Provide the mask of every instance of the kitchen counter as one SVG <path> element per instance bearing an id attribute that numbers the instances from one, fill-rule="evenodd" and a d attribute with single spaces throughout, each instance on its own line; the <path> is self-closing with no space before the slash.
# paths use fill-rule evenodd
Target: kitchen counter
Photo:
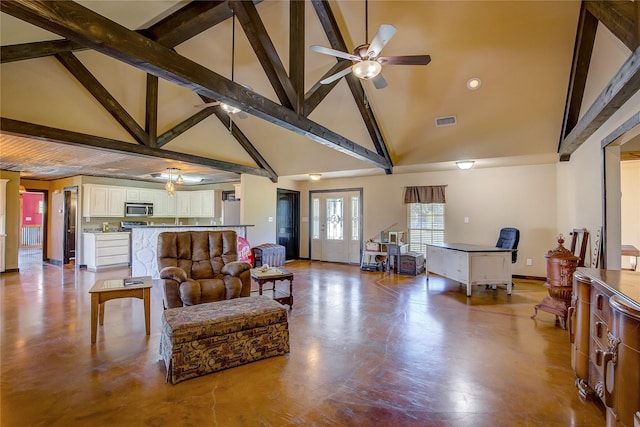
<path id="1" fill-rule="evenodd" d="M 157 263 L 157 245 L 158 235 L 162 232 L 196 231 L 219 230 L 231 230 L 235 231 L 239 237 L 247 238 L 247 227 L 251 227 L 254 225 L 149 225 L 147 226 L 133 226 L 130 228 L 131 232 L 131 262 L 132 276 L 150 276 L 154 279 L 159 279 L 159 273 Z"/>

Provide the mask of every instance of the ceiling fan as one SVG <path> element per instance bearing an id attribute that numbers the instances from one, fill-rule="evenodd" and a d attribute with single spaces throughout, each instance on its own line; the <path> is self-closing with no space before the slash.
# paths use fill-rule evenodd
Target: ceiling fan
<path id="1" fill-rule="evenodd" d="M 382 50 L 398 30 L 393 25 L 387 24 L 382 24 L 379 28 L 371 43 L 357 46 L 352 54 L 316 45 L 309 47 L 312 51 L 337 57 L 352 60 L 355 64 L 337 73 L 320 81 L 323 84 L 329 84 L 351 72 L 357 77 L 364 80 L 371 80 L 377 89 L 381 89 L 386 87 L 387 83 L 380 73 L 384 64 L 397 65 L 426 65 L 430 63 L 431 59 L 430 55 L 396 56 L 379 56 Z M 365 1 L 365 39 L 368 40 L 368 2 Z"/>
<path id="2" fill-rule="evenodd" d="M 240 119 L 245 119 L 249 117 L 248 114 L 238 108 L 226 103 L 218 101 L 214 101 L 195 105 L 194 107 L 200 108 L 202 107 L 217 106 L 219 105 L 230 117 L 234 115 Z M 231 64 L 231 81 L 234 82 L 234 74 L 235 52 L 235 17 L 233 13 L 232 18 L 232 33 Z M 246 85 L 241 85 L 252 91 L 253 90 L 250 86 Z"/>

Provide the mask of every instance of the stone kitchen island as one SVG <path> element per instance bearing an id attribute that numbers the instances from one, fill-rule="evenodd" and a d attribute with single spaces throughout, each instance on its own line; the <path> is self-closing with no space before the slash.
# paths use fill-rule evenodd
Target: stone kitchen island
<path id="1" fill-rule="evenodd" d="M 247 227 L 251 227 L 254 225 L 221 225 L 217 226 L 213 225 L 204 225 L 200 226 L 196 225 L 151 225 L 147 226 L 131 226 L 131 275 L 135 277 L 140 276 L 150 276 L 154 279 L 159 279 L 159 274 L 157 262 L 157 245 L 158 235 L 162 232 L 201 231 L 224 230 L 231 230 L 236 231 L 237 235 L 246 239 L 247 235 Z"/>

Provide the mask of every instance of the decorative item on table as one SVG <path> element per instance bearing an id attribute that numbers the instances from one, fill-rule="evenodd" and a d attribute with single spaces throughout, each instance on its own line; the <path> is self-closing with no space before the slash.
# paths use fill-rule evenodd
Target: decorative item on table
<path id="1" fill-rule="evenodd" d="M 269 266 L 268 264 L 264 264 L 260 267 L 260 271 L 264 272 L 268 271 L 270 267 Z"/>

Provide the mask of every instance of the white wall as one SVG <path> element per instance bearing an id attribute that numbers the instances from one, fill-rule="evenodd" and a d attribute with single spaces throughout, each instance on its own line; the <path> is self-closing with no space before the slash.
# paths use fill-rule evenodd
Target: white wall
<path id="1" fill-rule="evenodd" d="M 556 245 L 556 166 L 547 164 L 527 166 L 402 174 L 398 174 L 298 182 L 281 179 L 276 185 L 264 178 L 243 176 L 243 223 L 256 225 L 248 230 L 251 245 L 275 241 L 276 188 L 284 188 L 301 191 L 301 228 L 300 257 L 309 257 L 308 244 L 309 190 L 363 188 L 363 226 L 365 239 L 379 235 L 379 231 L 397 222 L 396 230 L 406 230 L 406 206 L 402 203 L 404 187 L 418 185 L 447 185 L 446 222 L 446 240 L 450 242 L 460 242 L 495 245 L 500 228 L 507 226 L 518 227 L 521 232 L 518 261 L 514 266 L 514 274 L 542 277 L 546 276 L 545 254 Z M 526 258 L 532 259 L 533 265 L 526 266 Z M 464 217 L 469 217 L 469 223 L 464 223 Z M 268 222 L 269 217 L 274 218 L 274 222 Z"/>

